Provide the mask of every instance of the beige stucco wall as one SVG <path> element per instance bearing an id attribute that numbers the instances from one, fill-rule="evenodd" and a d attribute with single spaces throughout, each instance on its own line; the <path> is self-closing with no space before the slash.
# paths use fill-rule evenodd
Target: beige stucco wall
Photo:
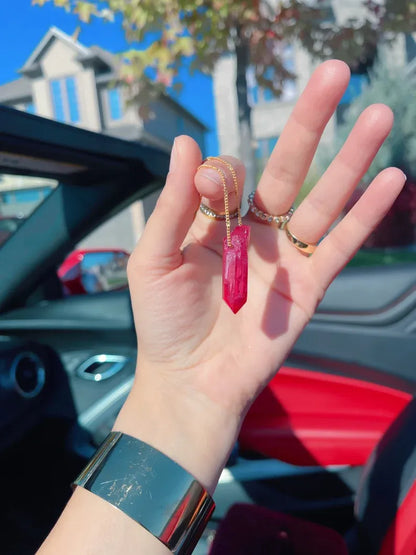
<path id="1" fill-rule="evenodd" d="M 348 20 L 352 18 L 363 19 L 368 16 L 368 11 L 364 4 L 361 0 L 331 0 L 332 8 L 337 22 L 341 24 L 345 24 Z"/>
<path id="2" fill-rule="evenodd" d="M 236 78 L 236 62 L 234 56 L 228 55 L 220 59 L 216 66 L 214 73 L 214 91 L 217 126 L 220 152 L 226 154 L 231 154 L 239 157 L 239 141 L 237 97 L 235 84 Z M 254 139 L 259 139 L 279 136 L 292 110 L 297 98 L 305 86 L 314 68 L 314 65 L 309 55 L 298 45 L 294 45 L 294 55 L 295 71 L 298 77 L 296 81 L 296 95 L 292 100 L 276 99 L 267 102 L 259 103 L 252 107 L 252 127 Z"/>
<path id="3" fill-rule="evenodd" d="M 61 40 L 53 39 L 51 43 L 39 60 L 42 70 L 43 75 L 45 79 L 53 79 L 70 75 L 74 75 L 82 69 L 81 65 L 76 59 L 79 55 L 79 51 L 73 47 L 65 43 Z"/>
<path id="4" fill-rule="evenodd" d="M 91 69 L 81 70 L 75 77 L 77 84 L 77 93 L 78 93 L 81 121 L 79 125 L 92 131 L 101 131 L 102 129 L 98 104 L 97 88 L 96 88 L 94 71 Z"/>
<path id="5" fill-rule="evenodd" d="M 49 117 L 53 117 L 53 111 L 50 87 L 51 80 L 59 79 L 71 76 L 75 78 L 79 105 L 80 121 L 77 125 L 84 128 L 94 131 L 101 131 L 101 124 L 98 106 L 98 101 L 94 73 L 92 69 L 84 69 L 82 65 L 77 59 L 79 55 L 79 51 L 70 45 L 61 40 L 54 39 L 43 55 L 40 60 L 40 64 L 42 71 L 42 77 L 34 80 L 33 85 L 34 99 L 38 115 Z"/>
<path id="6" fill-rule="evenodd" d="M 234 55 L 225 55 L 217 64 L 213 75 L 216 118 L 220 152 L 239 156 L 238 112 L 235 82 L 236 78 L 236 65 Z M 253 105 L 252 114 L 252 126 L 254 139 L 259 139 L 279 136 L 290 114 L 295 102 L 296 98 L 289 102 L 277 99 L 266 103 Z M 307 51 L 295 42 L 294 47 L 294 56 L 297 96 L 302 92 L 319 61 L 313 61 Z M 352 17 L 362 18 L 367 13 L 360 0 L 332 0 L 332 6 L 336 19 L 342 23 Z M 379 45 L 380 56 L 389 64 L 393 66 L 404 66 L 407 61 L 404 35 L 399 35 L 392 45 Z M 327 126 L 323 136 L 322 143 L 331 142 L 336 131 L 335 118 L 333 117 Z M 270 0 L 270 4 L 275 4 L 278 0 Z"/>
<path id="7" fill-rule="evenodd" d="M 228 55 L 221 58 L 216 65 L 213 76 L 213 89 L 215 101 L 215 108 L 217 128 L 217 133 L 219 145 L 219 153 L 237 156 L 239 156 L 239 139 L 238 122 L 237 97 L 235 84 L 236 78 L 236 65 L 234 56 Z"/>
<path id="8" fill-rule="evenodd" d="M 103 224 L 82 241 L 81 241 L 77 248 L 120 248 L 132 252 L 144 228 L 144 211 L 142 202 L 135 202 L 129 207 L 125 209 L 114 217 Z"/>
<path id="9" fill-rule="evenodd" d="M 380 44 L 379 48 L 380 54 L 381 59 L 385 60 L 386 64 L 392 67 L 402 67 L 406 65 L 407 61 L 406 51 L 405 38 L 404 34 L 400 34 L 390 43 L 384 44 Z"/>
<path id="10" fill-rule="evenodd" d="M 98 132 L 102 131 L 129 140 L 140 140 L 169 151 L 174 137 L 180 133 L 186 133 L 192 136 L 203 146 L 203 130 L 196 122 L 178 107 L 163 98 L 154 104 L 155 119 L 150 119 L 145 122 L 141 119 L 135 106 L 124 107 L 123 117 L 118 120 L 111 120 L 106 88 L 111 87 L 113 83 L 97 85 L 93 69 L 85 69 L 77 59 L 81 51 L 62 38 L 53 38 L 39 55 L 38 62 L 41 68 L 41 76 L 32 79 L 33 101 L 38 115 L 53 119 L 54 115 L 51 90 L 51 80 L 62 79 L 70 76 L 75 78 L 80 118 L 79 126 Z M 80 244 L 81 247 L 90 248 L 117 247 L 132 251 L 143 229 L 145 220 L 153 208 L 157 195 L 153 195 L 143 202 L 136 202 L 95 231 Z M 16 106 L 17 109 L 24 109 L 23 103 Z"/>
<path id="11" fill-rule="evenodd" d="M 253 132 L 255 139 L 259 139 L 271 137 L 276 137 L 280 135 L 292 109 L 296 101 L 281 102 L 277 99 L 258 106 L 252 111 L 252 120 Z"/>
<path id="12" fill-rule="evenodd" d="M 33 101 L 35 105 L 36 109 L 36 114 L 44 117 L 53 118 L 53 113 L 51 101 L 51 97 L 49 85 L 48 81 L 42 78 L 37 78 L 32 81 Z"/>

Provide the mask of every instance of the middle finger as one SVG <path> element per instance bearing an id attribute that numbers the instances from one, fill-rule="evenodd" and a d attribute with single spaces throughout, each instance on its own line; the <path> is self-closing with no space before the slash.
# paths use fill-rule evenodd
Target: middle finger
<path id="1" fill-rule="evenodd" d="M 309 82 L 297 103 L 272 153 L 261 178 L 255 196 L 255 203 L 263 211 L 274 214 L 284 214 L 293 203 L 305 178 L 322 134 L 326 125 L 333 114 L 348 85 L 350 74 L 348 66 L 343 62 L 336 60 L 332 60 L 322 63 L 313 74 Z"/>

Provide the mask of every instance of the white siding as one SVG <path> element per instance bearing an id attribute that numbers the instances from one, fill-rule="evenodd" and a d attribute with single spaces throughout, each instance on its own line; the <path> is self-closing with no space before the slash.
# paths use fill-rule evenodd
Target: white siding
<path id="1" fill-rule="evenodd" d="M 239 139 L 238 122 L 237 99 L 236 88 L 235 84 L 236 80 L 236 65 L 234 56 L 227 55 L 220 59 L 215 68 L 213 77 L 214 81 L 214 91 L 217 131 L 220 153 L 231 155 L 239 157 Z"/>
<path id="2" fill-rule="evenodd" d="M 62 41 L 54 38 L 53 41 L 40 60 L 40 64 L 42 69 L 43 75 L 45 79 L 55 79 L 75 74 L 82 70 L 82 66 L 77 59 L 79 52 L 75 49 Z"/>

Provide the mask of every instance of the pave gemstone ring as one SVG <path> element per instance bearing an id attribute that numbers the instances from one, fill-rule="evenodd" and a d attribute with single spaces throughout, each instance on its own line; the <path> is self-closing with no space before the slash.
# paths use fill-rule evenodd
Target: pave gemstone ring
<path id="1" fill-rule="evenodd" d="M 199 209 L 204 215 L 211 219 L 216 220 L 225 220 L 226 218 L 226 213 L 224 212 L 217 212 L 212 209 L 204 204 L 202 203 L 201 202 Z M 239 214 L 239 213 L 238 209 L 229 214 L 230 219 L 237 218 Z"/>
<path id="2" fill-rule="evenodd" d="M 280 229 L 284 229 L 284 228 L 290 219 L 292 215 L 294 210 L 293 205 L 286 213 L 279 215 L 275 215 L 267 213 L 258 208 L 254 201 L 255 191 L 254 191 L 249 194 L 248 198 L 249 210 L 254 216 L 263 222 L 272 225 L 276 225 Z"/>

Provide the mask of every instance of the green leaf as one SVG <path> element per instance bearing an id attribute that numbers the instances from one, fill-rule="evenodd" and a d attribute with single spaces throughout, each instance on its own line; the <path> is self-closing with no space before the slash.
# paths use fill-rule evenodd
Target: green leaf
<path id="1" fill-rule="evenodd" d="M 45 3 L 51 1 L 49 0 L 32 0 L 31 4 L 32 6 L 37 5 L 42 6 L 40 7 L 44 6 Z"/>
<path id="2" fill-rule="evenodd" d="M 193 41 L 192 37 L 178 37 L 172 47 L 172 52 L 175 54 L 179 54 L 186 57 L 192 56 L 195 52 Z"/>
<path id="3" fill-rule="evenodd" d="M 333 57 L 343 59 L 353 68 L 372 61 L 380 36 L 385 45 L 392 41 L 399 33 L 411 33 L 416 27 L 416 0 L 367 0 L 361 3 L 363 17 L 340 22 L 335 20 L 327 2 L 302 0 L 144 0 L 32 0 L 32 4 L 42 6 L 51 1 L 56 5 L 77 14 L 80 20 L 90 23 L 92 15 L 121 24 L 127 40 L 143 44 L 151 31 L 156 37 L 147 48 L 127 50 L 122 57 L 121 79 L 128 84 L 131 103 L 142 105 L 149 102 L 171 85 L 181 63 L 190 58 L 191 71 L 197 70 L 212 74 L 218 59 L 228 52 L 244 54 L 238 57 L 238 73 L 243 76 L 242 91 L 246 90 L 247 84 L 244 78 L 248 67 L 253 68 L 258 84 L 279 96 L 287 79 L 295 79 L 295 74 L 288 67 L 282 55 L 282 45 L 296 42 L 315 59 Z M 238 97 L 241 111 L 249 118 L 248 104 L 243 92 Z M 149 67 L 156 71 L 158 82 L 149 84 L 144 75 Z M 416 138 L 411 141 L 413 157 L 416 150 Z"/>
<path id="4" fill-rule="evenodd" d="M 97 12 L 96 7 L 92 2 L 84 1 L 78 1 L 74 9 L 74 13 L 78 14 L 80 20 L 85 23 L 89 23 L 92 15 L 96 15 Z M 57 1 L 62 1 L 60 0 L 54 0 Z"/>
<path id="5" fill-rule="evenodd" d="M 67 9 L 68 9 L 71 7 L 70 4 L 70 0 L 54 0 L 54 4 L 58 7 L 63 7 Z"/>

